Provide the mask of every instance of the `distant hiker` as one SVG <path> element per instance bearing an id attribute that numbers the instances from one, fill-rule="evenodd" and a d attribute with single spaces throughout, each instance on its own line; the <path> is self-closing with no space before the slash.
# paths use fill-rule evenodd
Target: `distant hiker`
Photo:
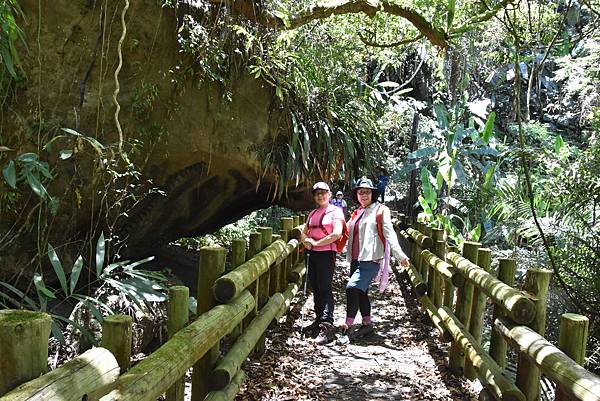
<path id="1" fill-rule="evenodd" d="M 381 203 L 385 203 L 385 190 L 389 181 L 389 177 L 385 174 L 385 171 L 382 171 L 380 175 L 378 176 L 377 189 L 379 192 L 381 196 Z M 375 202 L 379 199 L 375 198 Z"/>
<path id="2" fill-rule="evenodd" d="M 330 202 L 334 205 L 337 206 L 342 209 L 345 218 L 347 209 L 347 204 L 343 197 L 344 196 L 342 191 L 337 191 L 335 198 L 332 198 Z"/>
<path id="3" fill-rule="evenodd" d="M 301 235 L 301 240 L 308 251 L 308 278 L 313 291 L 315 320 L 309 325 L 305 329 L 314 335 L 318 331 L 316 343 L 321 345 L 333 341 L 333 324 L 334 302 L 332 291 L 332 282 L 335 266 L 337 246 L 335 242 L 342 236 L 345 221 L 342 210 L 338 207 L 330 204 L 331 193 L 328 185 L 324 182 L 317 182 L 313 187 L 312 192 L 317 208 L 309 214 L 303 231 Z"/>
<path id="4" fill-rule="evenodd" d="M 409 259 L 401 248 L 392 224 L 390 211 L 388 207 L 377 202 L 380 192 L 369 179 L 364 178 L 359 180 L 352 192 L 353 199 L 361 205 L 353 214 L 348 224 L 349 233 L 347 259 L 351 263 L 350 277 L 346 287 L 347 307 L 345 322 L 342 326 L 342 334 L 337 342 L 344 344 L 352 338 L 362 337 L 373 332 L 373 325 L 371 319 L 371 306 L 368 294 L 369 285 L 380 272 L 379 290 L 384 291 L 389 275 L 389 257 L 390 251 L 403 267 L 408 267 Z M 357 329 L 350 332 L 359 308 L 362 318 L 362 325 Z"/>

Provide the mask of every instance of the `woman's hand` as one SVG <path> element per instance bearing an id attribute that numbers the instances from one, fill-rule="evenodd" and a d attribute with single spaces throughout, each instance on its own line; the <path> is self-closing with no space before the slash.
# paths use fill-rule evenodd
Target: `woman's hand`
<path id="1" fill-rule="evenodd" d="M 306 237 L 303 242 L 304 245 L 306 249 L 310 250 L 314 246 L 316 241 L 309 237 Z"/>
<path id="2" fill-rule="evenodd" d="M 408 267 L 410 262 L 409 258 L 404 258 L 400 260 L 399 263 L 402 267 Z"/>

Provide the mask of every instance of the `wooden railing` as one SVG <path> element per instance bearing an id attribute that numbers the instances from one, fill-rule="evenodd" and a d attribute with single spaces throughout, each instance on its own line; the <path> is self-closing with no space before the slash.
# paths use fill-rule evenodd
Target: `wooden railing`
<path id="1" fill-rule="evenodd" d="M 281 219 L 282 231 L 274 236 L 272 228 L 265 227 L 250 235 L 248 245 L 244 239 L 233 240 L 231 252 L 232 268 L 225 273 L 226 248 L 207 247 L 200 249 L 197 302 L 197 320 L 188 324 L 188 288 L 180 285 L 169 289 L 168 322 L 168 342 L 130 369 L 132 319 L 128 316 L 119 315 L 106 317 L 103 322 L 102 348 L 94 348 L 51 372 L 45 374 L 48 354 L 47 343 L 50 331 L 50 317 L 42 313 L 18 311 L 1 311 L 0 318 L 0 396 L 0 401 L 33 400 L 80 400 L 85 396 L 90 400 L 121 400 L 152 401 L 165 394 L 168 401 L 183 401 L 185 373 L 192 367 L 192 400 L 231 400 L 238 392 L 245 376 L 240 366 L 250 354 L 259 355 L 264 351 L 265 333 L 271 322 L 285 315 L 306 271 L 298 240 L 305 215 Z M 226 335 L 235 341 L 228 352 L 220 357 L 219 343 Z"/>
<path id="2" fill-rule="evenodd" d="M 412 221 L 404 216 L 393 213 L 397 232 L 409 250 L 412 264 L 405 270 L 417 297 L 444 341 L 451 341 L 448 358 L 449 369 L 456 375 L 463 375 L 470 379 L 478 378 L 484 387 L 480 400 L 503 400 L 538 401 L 540 397 L 540 379 L 542 374 L 557 384 L 555 398 L 559 401 L 573 400 L 600 401 L 600 378 L 583 368 L 589 319 L 583 316 L 569 313 L 562 315 L 558 348 L 543 337 L 546 325 L 546 300 L 552 272 L 544 269 L 528 269 L 522 290 L 513 288 L 517 262 L 512 259 L 500 259 L 497 273 L 491 272 L 491 251 L 474 242 L 465 242 L 461 253 L 455 248 L 447 246 L 443 230 Z M 486 301 L 493 302 L 493 325 L 488 349 L 481 344 Z M 505 376 L 507 345 L 512 346 L 518 354 L 516 382 Z"/>

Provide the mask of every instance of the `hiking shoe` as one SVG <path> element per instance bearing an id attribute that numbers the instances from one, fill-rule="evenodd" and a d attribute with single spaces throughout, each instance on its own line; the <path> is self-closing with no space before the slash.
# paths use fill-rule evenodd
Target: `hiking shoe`
<path id="1" fill-rule="evenodd" d="M 336 345 L 346 345 L 350 343 L 349 332 L 350 334 L 350 329 L 343 329 L 342 331 L 336 340 Z"/>
<path id="2" fill-rule="evenodd" d="M 368 324 L 366 325 L 362 325 L 356 330 L 350 336 L 352 340 L 355 339 L 359 339 L 370 335 L 374 333 L 374 331 L 373 324 Z"/>
<path id="3" fill-rule="evenodd" d="M 331 323 L 327 322 L 322 322 L 319 326 L 320 330 L 319 334 L 315 340 L 316 344 L 321 345 L 327 344 L 333 340 L 333 326 Z"/>
<path id="4" fill-rule="evenodd" d="M 302 328 L 302 331 L 312 337 L 316 336 L 318 333 L 321 322 L 318 320 L 314 320 L 312 323 Z"/>

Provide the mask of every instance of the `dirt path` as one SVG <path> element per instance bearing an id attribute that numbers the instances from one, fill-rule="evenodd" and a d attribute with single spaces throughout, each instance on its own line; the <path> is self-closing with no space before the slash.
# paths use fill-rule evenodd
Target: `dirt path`
<path id="1" fill-rule="evenodd" d="M 248 362 L 244 367 L 247 377 L 246 383 L 237 400 L 450 400 L 467 400 L 476 399 L 475 390 L 468 381 L 452 377 L 447 370 L 443 357 L 446 345 L 436 340 L 437 333 L 427 322 L 426 316 L 420 310 L 407 282 L 398 282 L 393 274 L 386 292 L 380 295 L 372 288 L 373 318 L 376 332 L 371 336 L 346 345 L 329 344 L 325 346 L 316 346 L 311 338 L 301 338 L 300 333 L 302 307 L 305 313 L 305 325 L 312 321 L 312 296 L 303 304 L 301 294 L 297 297 L 287 320 L 270 334 L 265 355 L 258 361 Z M 343 321 L 345 314 L 345 285 L 349 268 L 346 262 L 339 260 L 334 283 L 336 325 Z"/>

